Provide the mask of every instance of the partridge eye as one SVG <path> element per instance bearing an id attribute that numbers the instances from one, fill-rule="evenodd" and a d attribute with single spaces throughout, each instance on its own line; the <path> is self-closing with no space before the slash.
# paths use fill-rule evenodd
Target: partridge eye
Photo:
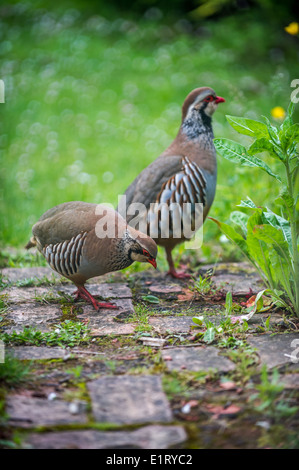
<path id="1" fill-rule="evenodd" d="M 144 249 L 143 250 L 143 255 L 148 256 L 150 256 L 148 251 Z"/>
<path id="2" fill-rule="evenodd" d="M 214 99 L 215 98 L 211 95 L 207 97 L 202 101 L 208 102 L 212 102 Z"/>

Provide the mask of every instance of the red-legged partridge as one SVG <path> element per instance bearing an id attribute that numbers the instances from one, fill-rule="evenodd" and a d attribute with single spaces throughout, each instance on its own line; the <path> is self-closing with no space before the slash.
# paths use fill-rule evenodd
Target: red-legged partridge
<path id="1" fill-rule="evenodd" d="M 35 245 L 46 259 L 51 268 L 63 276 L 71 280 L 77 287 L 76 296 L 92 303 L 95 309 L 104 308 L 118 308 L 109 303 L 100 303 L 88 292 L 84 285 L 88 279 L 128 267 L 135 261 L 148 262 L 156 268 L 156 262 L 157 248 L 156 244 L 151 238 L 127 225 L 126 221 L 114 210 L 105 206 L 76 201 L 58 205 L 44 213 L 32 229 L 33 236 L 26 246 L 27 250 Z"/>
<path id="2" fill-rule="evenodd" d="M 174 202 L 179 204 L 179 210 L 186 203 L 191 203 L 191 213 L 193 210 L 193 217 L 198 217 L 194 211 L 194 202 L 202 203 L 202 223 L 205 219 L 215 197 L 217 170 L 216 152 L 213 142 L 213 133 L 211 119 L 212 115 L 217 108 L 218 104 L 225 101 L 222 97 L 217 96 L 214 90 L 208 87 L 194 89 L 186 98 L 182 108 L 182 121 L 177 136 L 167 149 L 154 161 L 138 175 L 125 192 L 125 200 L 126 210 L 133 203 L 141 203 L 147 208 L 147 225 L 149 223 L 152 215 L 150 205 L 156 203 L 155 210 L 158 215 L 158 228 L 155 236 L 149 230 L 149 224 L 147 229 L 158 245 L 165 246 L 169 269 L 168 273 L 177 278 L 191 277 L 184 272 L 180 273 L 175 270 L 172 254 L 173 247 L 187 239 L 183 235 L 178 238 L 172 229 L 176 221 L 174 213 L 169 210 L 169 236 L 162 236 L 161 232 L 165 223 L 165 218 L 162 206 L 166 203 L 169 207 Z M 132 224 L 134 215 L 126 215 L 127 222 Z M 121 207 L 122 203 L 118 207 L 123 216 Z M 195 226 L 199 227 L 195 220 Z"/>

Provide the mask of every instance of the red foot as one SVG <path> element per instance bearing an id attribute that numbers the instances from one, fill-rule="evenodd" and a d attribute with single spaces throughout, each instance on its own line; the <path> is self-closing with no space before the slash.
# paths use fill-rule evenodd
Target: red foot
<path id="1" fill-rule="evenodd" d="M 171 275 L 173 278 L 180 279 L 190 279 L 191 277 L 191 275 L 183 271 L 179 272 L 178 272 L 173 268 L 174 269 L 169 269 L 169 272 L 168 270 L 167 275 Z"/>
<path id="2" fill-rule="evenodd" d="M 112 309 L 118 309 L 118 307 L 110 303 L 103 303 L 99 302 L 89 293 L 85 287 L 80 286 L 74 294 L 75 294 L 75 300 L 81 298 L 87 301 L 87 302 L 91 302 L 95 309 L 98 310 L 101 308 Z"/>

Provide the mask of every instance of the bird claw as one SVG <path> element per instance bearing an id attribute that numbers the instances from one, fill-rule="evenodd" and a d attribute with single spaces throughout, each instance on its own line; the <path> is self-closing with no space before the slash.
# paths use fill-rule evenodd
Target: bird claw
<path id="1" fill-rule="evenodd" d="M 96 302 L 98 308 L 97 309 L 101 308 L 110 309 L 117 309 L 119 308 L 115 305 L 110 303 L 104 303 Z"/>
<path id="2" fill-rule="evenodd" d="M 170 269 L 167 273 L 167 275 L 169 275 L 173 277 L 173 278 L 180 279 L 190 279 L 191 277 L 191 275 L 183 271 L 179 272 L 174 269 Z"/>
<path id="3" fill-rule="evenodd" d="M 91 302 L 93 306 L 97 312 L 100 308 L 111 309 L 118 309 L 118 307 L 110 303 L 100 302 L 99 302 L 89 293 L 85 287 L 78 287 L 77 291 L 75 292 L 74 293 L 75 297 L 75 301 L 81 298 L 87 302 Z"/>

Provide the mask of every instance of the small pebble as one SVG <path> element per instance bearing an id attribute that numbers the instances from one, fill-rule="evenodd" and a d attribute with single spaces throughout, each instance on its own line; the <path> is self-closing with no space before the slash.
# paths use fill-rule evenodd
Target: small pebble
<path id="1" fill-rule="evenodd" d="M 48 400 L 51 401 L 55 400 L 57 397 L 56 393 L 52 392 L 48 395 Z"/>

